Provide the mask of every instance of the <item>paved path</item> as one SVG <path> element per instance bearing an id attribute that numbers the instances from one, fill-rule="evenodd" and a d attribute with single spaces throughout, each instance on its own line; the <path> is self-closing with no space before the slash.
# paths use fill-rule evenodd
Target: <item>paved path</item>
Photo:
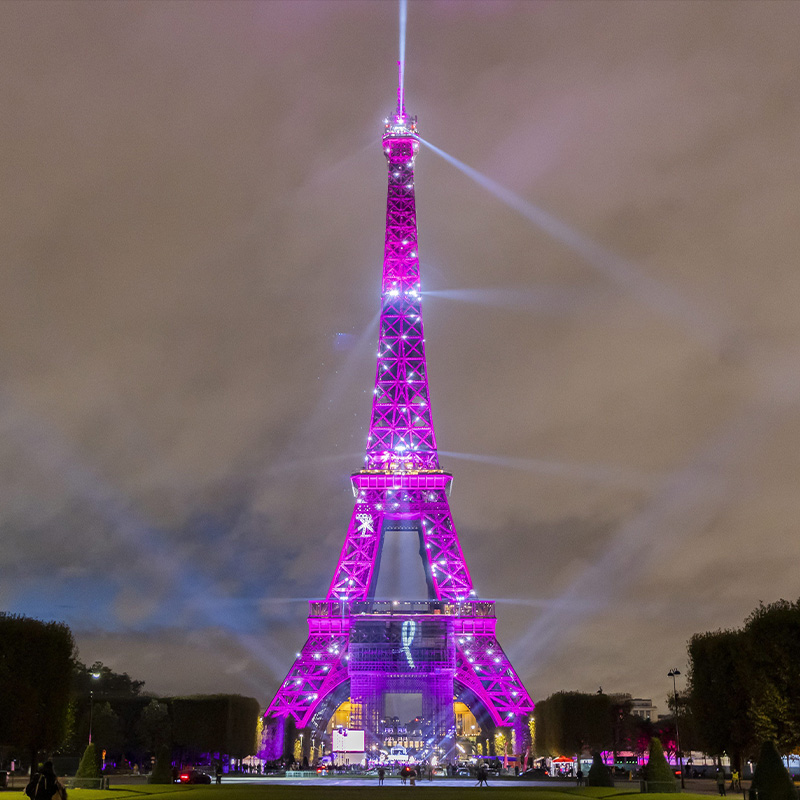
<path id="1" fill-rule="evenodd" d="M 223 785 L 276 785 L 321 786 L 367 786 L 377 788 L 377 776 L 358 777 L 354 776 L 325 776 L 296 778 L 257 776 L 227 776 L 223 776 Z M 562 788 L 570 788 L 576 785 L 574 780 L 549 779 L 534 781 L 509 778 L 504 779 L 490 778 L 489 783 L 491 787 L 512 788 L 533 787 L 557 789 Z M 476 785 L 476 778 L 447 778 L 439 776 L 432 781 L 420 780 L 416 785 L 434 787 L 439 786 L 457 788 L 472 787 Z M 715 779 L 688 779 L 686 785 L 685 792 L 714 796 L 718 795 Z M 111 777 L 112 785 L 145 783 L 145 776 L 121 775 Z M 622 781 L 616 781 L 616 788 L 621 791 L 628 789 L 632 792 L 638 792 L 638 781 Z M 386 776 L 385 786 L 401 786 L 399 776 Z M 729 791 L 727 797 L 731 800 L 746 799 L 746 793 Z M 745 791 L 749 786 L 749 782 L 745 782 Z"/>
<path id="2" fill-rule="evenodd" d="M 229 785 L 255 784 L 266 785 L 296 785 L 311 786 L 315 785 L 334 786 L 366 786 L 378 788 L 378 782 L 376 776 L 354 777 L 337 776 L 333 775 L 305 778 L 295 778 L 254 776 L 242 777 L 223 777 L 223 783 Z M 475 786 L 478 781 L 474 778 L 447 778 L 439 776 L 430 781 L 426 779 L 417 781 L 417 786 L 461 788 Z M 552 786 L 552 782 L 507 779 L 503 780 L 489 778 L 489 786 L 495 786 L 517 788 L 521 786 Z M 385 786 L 401 786 L 399 776 L 387 776 L 385 780 Z"/>

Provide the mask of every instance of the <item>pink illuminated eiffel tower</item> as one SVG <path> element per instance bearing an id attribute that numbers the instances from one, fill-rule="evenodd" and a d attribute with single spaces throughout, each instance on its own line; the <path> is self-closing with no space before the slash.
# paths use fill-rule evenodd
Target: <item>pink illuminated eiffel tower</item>
<path id="1" fill-rule="evenodd" d="M 388 191 L 378 353 L 371 421 L 363 468 L 352 476 L 356 505 L 326 599 L 310 602 L 309 637 L 265 712 L 264 758 L 275 759 L 291 752 L 293 738 L 300 730 L 307 756 L 312 740 L 321 736 L 339 704 L 351 701 L 350 729 L 365 731 L 367 750 L 384 742 L 385 696 L 405 693 L 421 697 L 422 714 L 434 743 L 454 742 L 454 700 L 466 703 L 485 732 L 504 727 L 514 732 L 514 752 L 523 752 L 527 739 L 527 718 L 534 708 L 531 699 L 496 638 L 494 602 L 476 598 L 447 500 L 452 476 L 440 468 L 429 398 L 422 317 L 413 165 L 419 148 L 415 117 L 408 117 L 400 90 L 396 112 L 386 123 L 382 141 L 388 165 Z M 383 599 L 375 596 L 384 544 L 401 531 L 417 536 L 428 597 Z"/>

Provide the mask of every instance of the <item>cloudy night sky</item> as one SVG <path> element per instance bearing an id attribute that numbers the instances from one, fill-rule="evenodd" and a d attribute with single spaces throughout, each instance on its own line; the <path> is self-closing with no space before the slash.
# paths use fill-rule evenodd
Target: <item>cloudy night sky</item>
<path id="1" fill-rule="evenodd" d="M 386 168 L 379 137 L 395 102 L 399 15 L 394 2 L 31 2 L 0 4 L 0 181 L 0 610 L 68 622 L 85 663 L 101 660 L 158 693 L 239 692 L 267 703 L 306 637 L 307 599 L 326 593 L 353 509 L 348 475 L 362 464 L 371 406 L 385 215 Z M 415 167 L 429 380 L 441 462 L 455 477 L 450 505 L 479 596 L 498 599 L 499 638 L 535 700 L 561 689 L 624 691 L 665 704 L 671 666 L 686 671 L 686 643 L 693 633 L 741 624 L 757 603 L 800 597 L 800 48 L 800 4 L 790 2 L 409 2 L 405 102 L 427 140 L 486 177 L 484 186 L 423 145 Z"/>

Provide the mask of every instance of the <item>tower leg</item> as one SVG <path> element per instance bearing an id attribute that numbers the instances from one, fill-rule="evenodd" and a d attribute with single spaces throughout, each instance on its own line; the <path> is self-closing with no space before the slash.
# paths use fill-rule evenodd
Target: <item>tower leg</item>
<path id="1" fill-rule="evenodd" d="M 380 721 L 384 716 L 384 697 L 385 681 L 382 675 L 371 673 L 360 673 L 352 676 L 351 681 L 351 728 L 365 731 L 365 747 L 367 752 L 371 752 L 374 745 L 381 745 Z"/>
<path id="2" fill-rule="evenodd" d="M 515 721 L 513 727 L 513 753 L 517 756 L 520 769 L 522 765 L 522 758 L 527 749 L 530 745 L 530 730 L 528 724 L 528 716 L 520 716 Z"/>
<path id="3" fill-rule="evenodd" d="M 286 717 L 283 722 L 282 745 L 283 743 L 281 758 L 285 766 L 289 765 L 295 760 L 294 751 L 294 747 L 297 735 L 296 723 L 292 717 Z"/>
<path id="4" fill-rule="evenodd" d="M 300 741 L 301 743 L 301 757 L 300 759 L 302 767 L 305 767 L 311 763 L 312 749 L 312 740 L 313 732 L 310 726 L 298 731 L 298 733 L 301 737 Z"/>
<path id="5" fill-rule="evenodd" d="M 258 755 L 266 761 L 276 761 L 283 760 L 285 755 L 285 733 L 287 720 L 284 718 L 267 717 L 264 720 L 261 749 Z"/>
<path id="6" fill-rule="evenodd" d="M 440 760 L 447 760 L 453 757 L 455 744 L 455 715 L 453 705 L 453 679 L 451 674 L 428 678 L 423 690 L 423 717 L 431 722 L 430 736 L 434 738 Z"/>

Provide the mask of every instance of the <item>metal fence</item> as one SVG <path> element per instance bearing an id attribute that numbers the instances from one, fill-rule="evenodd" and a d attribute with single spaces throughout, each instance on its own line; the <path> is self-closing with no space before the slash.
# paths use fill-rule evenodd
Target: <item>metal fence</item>
<path id="1" fill-rule="evenodd" d="M 90 778 L 60 777 L 59 780 L 67 789 L 77 788 L 100 789 L 109 789 L 109 777 L 104 776 L 99 778 Z M 0 771 L 0 789 L 24 789 L 30 781 L 30 776 L 26 773 Z"/>

